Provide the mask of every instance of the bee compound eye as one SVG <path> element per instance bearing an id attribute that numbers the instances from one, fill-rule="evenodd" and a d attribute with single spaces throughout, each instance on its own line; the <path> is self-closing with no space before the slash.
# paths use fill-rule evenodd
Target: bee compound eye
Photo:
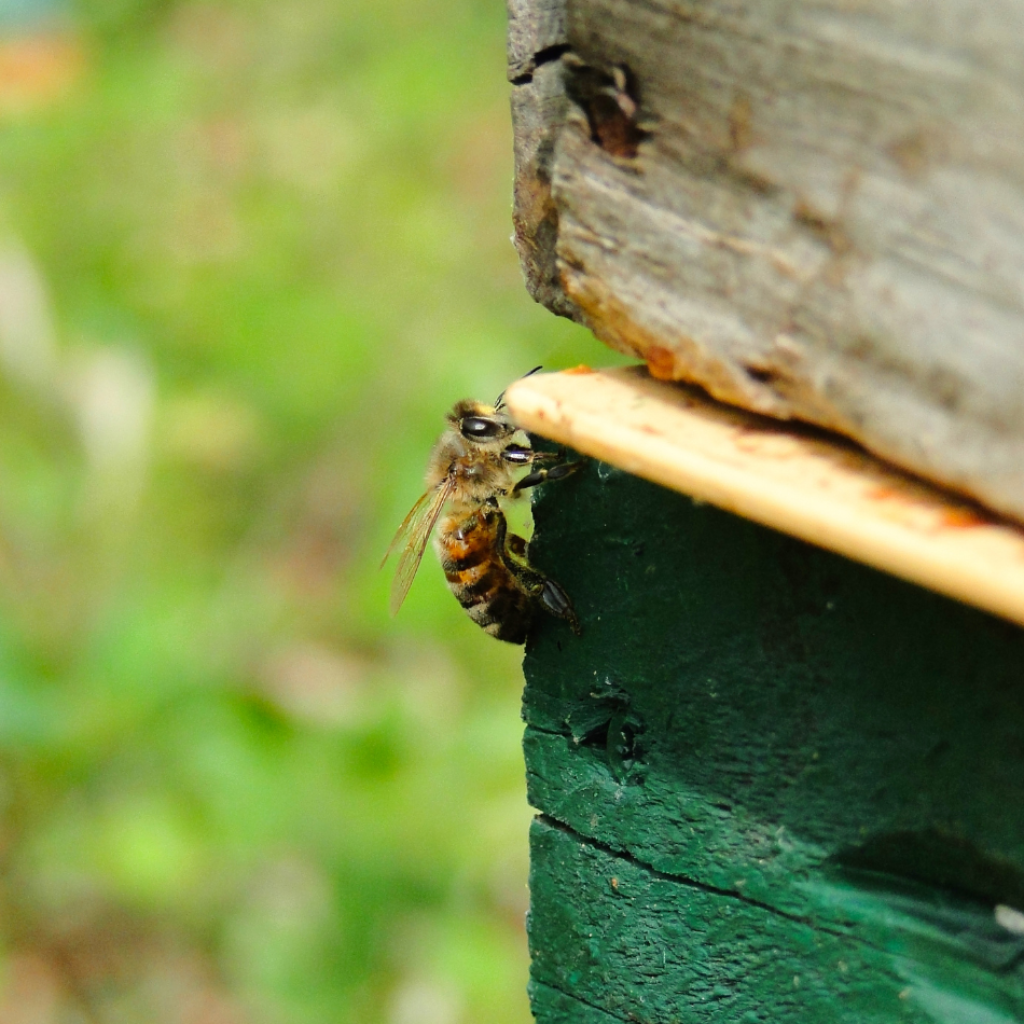
<path id="1" fill-rule="evenodd" d="M 492 419 L 481 417 L 471 416 L 462 418 L 459 423 L 459 429 L 464 436 L 471 439 L 489 439 L 498 436 L 501 430 L 500 425 Z"/>

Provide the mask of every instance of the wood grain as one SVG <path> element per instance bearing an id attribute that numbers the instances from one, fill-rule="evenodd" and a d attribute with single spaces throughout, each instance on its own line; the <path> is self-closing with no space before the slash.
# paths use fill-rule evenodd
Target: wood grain
<path id="1" fill-rule="evenodd" d="M 949 0 L 902 5 L 862 0 L 515 0 L 512 54 L 516 239 L 531 292 L 556 312 L 584 322 L 607 344 L 643 358 L 658 377 L 696 381 L 720 399 L 775 417 L 801 419 L 843 432 L 888 460 L 1024 519 L 1024 0 L 999 0 L 981 5 Z M 616 127 L 639 130 L 637 153 L 616 143 Z M 615 77 L 629 80 L 619 125 L 615 126 Z"/>
<path id="2" fill-rule="evenodd" d="M 654 381 L 642 369 L 536 375 L 515 383 L 505 395 L 516 421 L 529 430 L 648 479 L 1020 623 L 1024 625 L 1024 531 L 994 519 L 979 508 L 902 474 L 857 448 L 818 432 L 786 425 L 711 401 L 696 389 Z"/>

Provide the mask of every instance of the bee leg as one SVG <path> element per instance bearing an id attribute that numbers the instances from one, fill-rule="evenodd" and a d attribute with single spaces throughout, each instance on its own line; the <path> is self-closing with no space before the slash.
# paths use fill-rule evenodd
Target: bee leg
<path id="1" fill-rule="evenodd" d="M 518 587 L 537 602 L 543 610 L 556 617 L 567 621 L 575 635 L 581 635 L 582 629 L 570 599 L 562 587 L 530 565 L 527 559 L 527 541 L 518 535 L 505 533 L 504 520 L 500 528 L 500 549 L 503 553 L 503 561 L 515 580 Z"/>
<path id="2" fill-rule="evenodd" d="M 513 565 L 510 558 L 506 562 L 520 588 L 538 603 L 544 611 L 567 622 L 575 635 L 580 636 L 582 632 L 581 624 L 569 597 L 561 586 L 523 561 Z"/>
<path id="3" fill-rule="evenodd" d="M 509 444 L 501 451 L 501 457 L 504 461 L 514 465 L 525 466 L 545 462 L 554 462 L 565 461 L 565 450 L 549 451 L 537 451 L 525 446 L 516 444 Z"/>
<path id="4" fill-rule="evenodd" d="M 512 490 L 512 495 L 515 496 L 525 489 L 539 485 L 546 482 L 563 479 L 580 469 L 583 464 L 582 460 L 574 462 L 563 462 L 547 468 L 535 469 L 516 483 Z"/>
<path id="5" fill-rule="evenodd" d="M 578 636 L 582 635 L 582 628 L 571 601 L 567 594 L 559 585 L 549 578 L 545 578 L 537 599 L 543 609 L 551 614 L 568 622 L 574 634 Z"/>
<path id="6" fill-rule="evenodd" d="M 559 449 L 550 451 L 544 450 L 537 450 L 531 449 L 531 463 L 554 462 L 561 462 L 566 460 L 566 453 L 565 449 L 559 448 Z"/>

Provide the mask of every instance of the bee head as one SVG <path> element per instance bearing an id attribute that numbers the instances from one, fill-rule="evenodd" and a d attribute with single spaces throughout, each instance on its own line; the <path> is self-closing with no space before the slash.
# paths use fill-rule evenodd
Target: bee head
<path id="1" fill-rule="evenodd" d="M 448 420 L 466 440 L 479 443 L 503 441 L 515 433 L 516 427 L 507 413 L 493 406 L 470 400 L 465 400 L 457 404 L 448 415 Z"/>

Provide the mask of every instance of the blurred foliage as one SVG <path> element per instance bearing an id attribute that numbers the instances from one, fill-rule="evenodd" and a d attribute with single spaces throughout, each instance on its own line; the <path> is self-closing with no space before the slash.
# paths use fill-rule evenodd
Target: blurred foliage
<path id="1" fill-rule="evenodd" d="M 462 615 L 434 564 L 426 565 L 397 621 L 386 616 L 387 576 L 376 568 L 395 526 L 419 494 L 428 449 L 455 398 L 492 396 L 529 367 L 601 359 L 588 335 L 530 303 L 508 240 L 511 166 L 501 0 L 82 0 L 77 9 L 19 0 L 0 52 L 0 1022 L 345 1022 L 401 1024 L 523 1024 L 526 1020 L 526 823 L 518 709 L 520 651 L 491 641 Z"/>

